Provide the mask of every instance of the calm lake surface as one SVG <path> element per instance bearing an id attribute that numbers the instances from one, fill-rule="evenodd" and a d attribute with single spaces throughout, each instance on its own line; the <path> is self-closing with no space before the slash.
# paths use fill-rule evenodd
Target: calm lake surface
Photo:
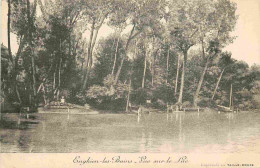
<path id="1" fill-rule="evenodd" d="M 19 116 L 19 114 L 2 114 L 0 124 L 0 145 L 1 152 L 53 152 L 57 153 L 66 152 L 108 152 L 125 153 L 138 152 L 189 153 L 195 153 L 199 152 L 208 153 L 220 153 L 247 152 L 260 153 L 260 151 L 256 151 L 255 145 L 259 145 L 260 139 L 260 112 L 243 112 L 227 114 L 223 113 L 209 112 L 205 111 L 200 113 L 194 112 L 162 114 L 145 114 L 140 117 L 136 115 L 118 114 L 102 114 L 94 115 L 72 114 L 31 114 L 28 120 L 23 116 Z"/>

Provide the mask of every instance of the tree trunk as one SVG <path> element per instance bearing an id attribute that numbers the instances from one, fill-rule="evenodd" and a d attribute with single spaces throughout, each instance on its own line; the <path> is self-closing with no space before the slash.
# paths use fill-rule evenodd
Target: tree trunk
<path id="1" fill-rule="evenodd" d="M 34 99 L 33 106 L 36 106 L 36 83 L 35 72 L 35 68 L 34 51 L 34 47 L 32 45 L 32 28 L 33 24 L 32 21 L 32 17 L 30 13 L 30 4 L 29 0 L 27 0 L 27 10 L 28 26 L 28 41 L 31 51 L 31 58 L 32 70 L 33 88 L 33 93 Z"/>
<path id="2" fill-rule="evenodd" d="M 20 42 L 17 53 L 16 52 L 16 57 L 15 57 L 13 65 L 14 65 L 14 69 L 11 76 L 12 83 L 17 96 L 17 98 L 21 104 L 22 101 L 20 101 L 21 98 L 20 97 L 19 88 L 18 90 L 17 81 L 16 77 L 17 79 L 18 69 L 18 60 L 20 56 L 20 54 L 23 48 L 26 41 L 26 39 L 22 37 L 20 37 Z"/>
<path id="3" fill-rule="evenodd" d="M 229 105 L 230 109 L 232 108 L 233 104 L 232 98 L 233 100 L 232 91 L 232 85 L 231 83 L 230 94 L 230 101 Z"/>
<path id="4" fill-rule="evenodd" d="M 87 70 L 85 78 L 83 85 L 82 90 L 85 90 L 86 88 L 86 86 L 90 72 L 90 71 L 92 67 L 92 61 L 93 63 L 92 55 L 96 41 L 99 30 L 101 27 L 104 21 L 108 15 L 110 13 L 107 13 L 102 19 L 100 23 L 96 29 L 96 32 L 94 33 L 95 27 L 95 20 L 93 20 L 91 31 L 90 42 L 88 49 L 88 57 Z M 93 39 L 93 34 L 94 34 L 94 38 Z"/>
<path id="5" fill-rule="evenodd" d="M 85 78 L 83 85 L 82 90 L 85 90 L 86 88 L 86 86 L 90 72 L 91 68 L 92 68 L 93 58 L 92 59 L 93 52 L 97 37 L 99 30 L 101 27 L 107 15 L 105 15 L 102 19 L 100 25 L 96 28 L 96 32 L 94 32 L 95 28 L 94 25 L 95 27 L 95 20 L 93 20 L 93 22 L 91 30 L 90 42 L 88 50 L 88 55 L 87 70 Z M 94 33 L 94 38 L 93 36 Z"/>
<path id="6" fill-rule="evenodd" d="M 130 78 L 128 89 L 127 101 L 126 106 L 126 112 L 130 111 L 129 110 L 130 97 L 131 93 L 131 75 Z"/>
<path id="7" fill-rule="evenodd" d="M 187 58 L 187 53 L 188 51 L 186 50 L 184 51 L 183 52 L 184 57 L 183 61 L 182 74 L 181 79 L 181 83 L 180 92 L 178 100 L 178 105 L 181 110 L 182 107 L 182 102 L 183 96 L 184 84 L 185 72 L 185 68 L 186 64 L 185 66 Z"/>
<path id="8" fill-rule="evenodd" d="M 168 48 L 167 55 L 167 63 L 166 68 L 167 66 L 166 79 L 166 85 L 168 83 L 169 69 L 169 56 L 170 48 Z"/>
<path id="9" fill-rule="evenodd" d="M 53 90 L 54 92 L 56 85 L 55 87 L 56 83 L 54 82 L 56 82 L 55 78 L 56 80 L 56 72 L 54 72 L 53 77 Z M 56 71 L 56 70 L 55 69 L 55 71 Z"/>
<path id="10" fill-rule="evenodd" d="M 10 37 L 11 29 L 11 0 L 8 0 L 8 32 L 7 30 L 8 36 L 8 49 L 9 59 L 12 64 L 14 67 L 14 73 L 12 77 L 11 78 L 13 79 L 13 83 L 15 87 L 15 91 L 20 104 L 22 103 L 20 95 L 18 88 L 16 79 L 17 73 L 17 66 L 16 61 L 19 61 L 18 60 L 18 59 L 16 60 L 15 58 L 15 62 L 13 62 L 13 59 L 11 49 L 11 41 Z M 20 45 L 18 51 L 17 53 L 19 53 Z"/>
<path id="11" fill-rule="evenodd" d="M 154 76 L 155 72 L 154 68 L 155 62 L 155 55 L 153 55 L 152 58 L 151 68 L 152 82 L 151 80 L 152 84 L 151 82 L 153 88 L 154 84 Z"/>
<path id="12" fill-rule="evenodd" d="M 129 82 L 128 92 L 127 99 L 126 108 L 126 112 L 130 111 L 129 110 L 130 99 L 131 91 L 132 78 L 133 72 L 133 63 L 130 71 L 130 75 L 129 79 L 130 77 Z M 133 59 L 134 61 L 137 54 L 137 41 L 135 44 L 134 57 Z"/>
<path id="13" fill-rule="evenodd" d="M 84 68 L 84 64 L 86 57 L 85 53 L 84 56 L 84 57 L 81 64 L 81 67 L 82 77 L 83 75 L 82 80 L 82 84 L 84 82 L 84 78 L 85 74 L 84 76 L 85 73 Z M 85 43 L 83 43 L 82 46 L 82 48 L 85 48 Z M 77 47 L 73 45 L 74 50 L 75 48 Z M 74 53 L 75 55 L 77 54 L 75 53 Z M 75 52 L 76 52 L 76 51 L 75 50 Z"/>
<path id="14" fill-rule="evenodd" d="M 199 94 L 204 78 L 205 74 L 206 73 L 209 62 L 209 57 L 211 56 L 208 56 L 206 62 L 203 72 L 200 78 L 200 80 L 197 87 L 196 91 L 194 95 L 193 102 L 193 106 L 196 107 L 197 107 L 197 103 L 198 99 L 197 101 Z M 206 58 L 205 55 L 204 43 L 203 39 L 201 39 L 202 55 L 204 60 Z"/>
<path id="15" fill-rule="evenodd" d="M 175 90 L 174 94 L 176 97 L 178 85 L 179 73 L 180 61 L 180 57 L 178 53 L 177 67 L 177 70 L 175 84 Z"/>
<path id="16" fill-rule="evenodd" d="M 202 86 L 203 81 L 208 67 L 209 61 L 209 56 L 206 61 L 206 63 L 203 71 L 201 75 L 200 80 L 197 87 L 196 91 L 194 95 L 193 102 L 193 106 L 196 107 L 197 107 L 198 95 L 199 97 L 200 90 Z"/>
<path id="17" fill-rule="evenodd" d="M 116 42 L 116 36 L 113 40 L 112 46 L 111 49 L 112 51 L 114 48 L 114 46 Z M 111 55 L 110 60 L 114 59 L 113 58 L 113 53 L 111 51 Z M 115 33 L 116 35 L 116 30 Z"/>
<path id="18" fill-rule="evenodd" d="M 61 83 L 61 68 L 62 58 L 60 58 L 59 68 L 58 73 L 58 81 L 59 79 L 58 86 L 57 99 L 58 100 L 59 100 L 59 96 Z"/>
<path id="19" fill-rule="evenodd" d="M 20 104 L 21 106 L 22 102 L 18 88 L 18 86 L 16 84 L 15 87 L 16 93 Z"/>
<path id="20" fill-rule="evenodd" d="M 69 58 L 70 58 L 72 54 L 71 55 L 72 51 L 72 47 L 71 40 L 71 35 L 69 33 Z"/>
<path id="21" fill-rule="evenodd" d="M 88 72 L 89 63 L 91 55 L 90 56 L 91 52 L 91 48 L 94 31 L 95 25 L 95 21 L 94 19 L 91 27 L 91 32 L 88 46 L 88 50 L 87 54 L 88 54 L 86 65 L 87 66 L 87 70 L 85 71 L 88 71 L 84 74 L 86 74 L 86 77 L 83 73 L 83 81 L 82 90 L 85 90 L 87 82 L 87 78 Z"/>
<path id="22" fill-rule="evenodd" d="M 124 56 L 121 60 L 120 65 L 118 69 L 115 77 L 114 84 L 117 84 L 121 71 L 124 61 L 124 60 L 126 56 Z"/>
<path id="23" fill-rule="evenodd" d="M 142 83 L 142 88 L 144 88 L 145 84 L 146 71 L 147 65 L 147 54 L 145 50 L 144 66 L 143 74 Z"/>
<path id="24" fill-rule="evenodd" d="M 211 98 L 213 100 L 218 88 L 220 82 L 225 69 L 226 68 L 224 68 L 221 73 L 219 77 L 215 88 L 213 94 Z"/>
<path id="25" fill-rule="evenodd" d="M 61 68 L 62 58 L 60 58 L 59 69 L 58 75 L 60 76 L 58 76 L 59 80 L 58 86 L 60 89 L 61 81 Z"/>
<path id="26" fill-rule="evenodd" d="M 10 37 L 10 33 L 11 29 L 10 31 L 11 27 L 10 29 L 11 23 L 11 0 L 8 0 L 8 33 L 7 31 L 8 35 L 8 49 L 10 61 L 13 63 L 12 55 L 11 50 L 11 44 Z"/>
<path id="27" fill-rule="evenodd" d="M 93 50 L 95 45 L 97 36 L 99 29 L 99 27 L 96 31 L 96 33 L 94 33 L 94 37 L 91 45 L 90 55 L 88 64 L 87 71 L 85 78 L 85 81 L 83 89 L 84 90 L 86 89 L 86 85 L 88 81 L 89 75 L 92 67 L 93 61 L 93 57 L 92 59 L 93 54 Z"/>
<path id="28" fill-rule="evenodd" d="M 46 97 L 46 93 L 44 85 L 43 86 L 43 93 L 44 103 L 46 106 L 48 102 L 47 101 Z"/>
<path id="29" fill-rule="evenodd" d="M 133 33 L 135 29 L 135 25 L 134 25 L 129 36 L 126 44 L 125 51 L 126 55 L 122 57 L 124 58 L 121 59 L 120 65 L 118 69 L 115 77 L 114 84 L 117 84 L 121 71 L 124 61 L 124 60 L 127 56 L 127 53 L 130 42 L 132 38 Z"/>
<path id="30" fill-rule="evenodd" d="M 94 32 L 94 36 L 91 46 L 91 53 L 90 54 L 91 56 L 90 59 L 91 57 L 90 61 L 92 61 L 92 57 L 94 48 L 96 42 L 97 36 L 100 28 L 99 26 L 96 30 L 95 34 Z M 89 63 L 92 64 L 92 62 Z"/>
<path id="31" fill-rule="evenodd" d="M 117 54 L 118 50 L 119 44 L 120 35 L 117 40 L 115 53 L 113 65 L 112 72 L 111 74 L 114 75 L 115 68 L 117 59 Z"/>

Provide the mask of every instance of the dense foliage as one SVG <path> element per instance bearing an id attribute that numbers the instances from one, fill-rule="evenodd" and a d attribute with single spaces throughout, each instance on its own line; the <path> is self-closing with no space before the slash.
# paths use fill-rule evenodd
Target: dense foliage
<path id="1" fill-rule="evenodd" d="M 208 106 L 215 104 L 229 106 L 231 90 L 233 106 L 242 109 L 260 108 L 260 65 L 254 65 L 249 67 L 245 62 L 234 60 L 231 53 L 225 52 L 224 48 L 236 39 L 230 34 L 234 29 L 237 18 L 235 14 L 236 4 L 228 0 L 194 0 L 190 1 L 174 0 L 169 1 L 163 0 L 76 0 L 72 1 L 66 0 L 46 1 L 36 0 L 32 1 L 26 0 L 10 0 L 8 16 L 8 34 L 12 33 L 16 35 L 19 47 L 17 52 L 11 51 L 11 44 L 7 47 L 1 45 L 1 97 L 5 99 L 5 103 L 36 107 L 40 105 L 47 105 L 51 102 L 60 100 L 61 96 L 65 96 L 67 102 L 79 104 L 89 103 L 97 108 L 119 110 L 127 110 L 132 106 L 146 104 L 146 100 L 151 100 L 151 106 L 158 108 L 165 108 L 168 104 L 181 106 Z M 99 29 L 106 24 L 115 31 L 108 36 L 99 38 Z"/>

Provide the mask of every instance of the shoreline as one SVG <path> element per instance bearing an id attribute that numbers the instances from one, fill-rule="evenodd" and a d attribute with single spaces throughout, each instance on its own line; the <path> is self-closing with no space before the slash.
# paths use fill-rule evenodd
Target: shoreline
<path id="1" fill-rule="evenodd" d="M 59 108 L 61 109 L 55 108 L 38 108 L 37 112 L 25 112 L 27 111 L 21 112 L 11 112 L 9 111 L 5 112 L 1 112 L 1 114 L 38 114 L 74 114 L 89 115 L 108 114 L 123 114 L 134 115 L 138 115 L 138 112 L 134 110 L 129 112 L 122 111 L 102 110 L 92 108 L 88 109 L 80 108 L 70 108 L 68 111 L 68 108 Z M 140 113 L 143 114 L 163 114 L 182 113 L 206 113 L 210 112 L 217 113 L 231 113 L 250 112 L 259 112 L 259 109 L 244 110 L 236 111 L 217 111 L 216 109 L 210 108 L 204 108 L 204 110 L 199 112 L 194 110 L 195 111 L 171 111 L 167 112 L 167 110 L 156 109 L 148 110 L 147 109 L 144 111 Z"/>

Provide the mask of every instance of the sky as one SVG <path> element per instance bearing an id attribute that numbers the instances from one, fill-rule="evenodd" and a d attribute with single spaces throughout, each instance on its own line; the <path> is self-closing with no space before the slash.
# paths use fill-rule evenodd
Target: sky
<path id="1" fill-rule="evenodd" d="M 233 35 L 237 37 L 232 44 L 228 45 L 224 50 L 232 52 L 232 57 L 238 60 L 242 60 L 246 62 L 250 65 L 256 64 L 260 65 L 260 0 L 231 0 L 237 4 L 237 15 L 239 15 L 239 20 L 238 18 L 237 24 L 233 33 Z M 7 47 L 7 3 L 5 0 L 1 0 L 1 42 Z M 98 37 L 98 39 L 109 34 L 113 32 L 112 29 L 107 26 L 103 26 L 100 30 Z M 16 36 L 13 34 L 11 34 L 11 48 L 13 53 L 17 53 L 16 52 L 18 48 Z"/>
<path id="2" fill-rule="evenodd" d="M 260 64 L 260 0 L 231 0 L 236 3 L 237 3 L 237 13 L 239 16 L 235 30 L 233 34 L 237 37 L 234 42 L 234 43 L 226 47 L 226 50 L 232 52 L 232 57 L 238 60 L 242 60 L 246 62 L 250 65 L 256 64 Z"/>

